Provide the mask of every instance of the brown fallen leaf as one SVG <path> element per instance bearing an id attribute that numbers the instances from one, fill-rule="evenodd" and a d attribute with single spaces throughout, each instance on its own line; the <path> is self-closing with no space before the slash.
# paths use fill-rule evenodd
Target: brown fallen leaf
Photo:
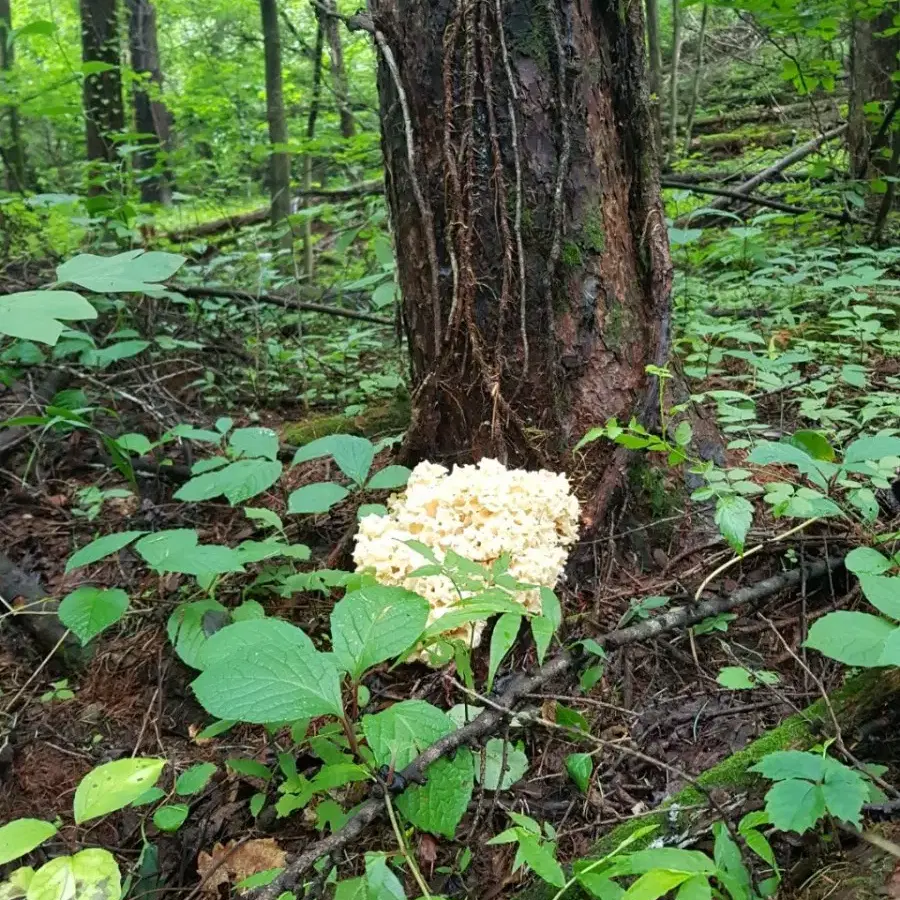
<path id="1" fill-rule="evenodd" d="M 433 874 L 434 865 L 437 859 L 437 843 L 433 837 L 426 833 L 422 833 L 418 842 L 417 855 L 422 866 L 427 869 L 428 877 L 431 878 Z"/>
<path id="2" fill-rule="evenodd" d="M 885 896 L 894 900 L 900 900 L 900 862 L 894 868 L 885 885 Z"/>
<path id="3" fill-rule="evenodd" d="M 242 844 L 232 840 L 226 844 L 216 843 L 209 854 L 203 850 L 198 854 L 197 870 L 203 884 L 202 895 L 216 897 L 221 885 L 232 886 L 255 874 L 275 868 L 283 868 L 286 862 L 286 854 L 272 838 L 250 840 Z"/>

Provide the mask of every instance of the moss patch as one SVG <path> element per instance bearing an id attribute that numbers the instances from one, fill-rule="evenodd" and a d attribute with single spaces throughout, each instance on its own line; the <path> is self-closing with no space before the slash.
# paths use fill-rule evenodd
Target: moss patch
<path id="1" fill-rule="evenodd" d="M 563 247 L 561 256 L 563 264 L 569 267 L 574 268 L 581 266 L 583 262 L 581 251 L 578 245 L 572 242 L 566 242 Z"/>
<path id="2" fill-rule="evenodd" d="M 409 425 L 410 405 L 407 397 L 370 406 L 363 412 L 356 416 L 349 416 L 341 414 L 313 414 L 298 422 L 284 424 L 283 429 L 284 442 L 294 446 L 301 446 L 315 439 L 334 434 L 352 434 L 370 437 L 403 431 Z"/>
<path id="3" fill-rule="evenodd" d="M 605 231 L 603 227 L 602 216 L 600 210 L 595 210 L 588 215 L 582 233 L 582 247 L 597 254 L 601 254 L 604 250 L 605 246 Z"/>

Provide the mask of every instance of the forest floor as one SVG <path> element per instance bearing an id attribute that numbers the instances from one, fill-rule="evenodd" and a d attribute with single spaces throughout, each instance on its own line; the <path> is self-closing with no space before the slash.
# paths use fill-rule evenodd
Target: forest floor
<path id="1" fill-rule="evenodd" d="M 585 794 L 566 776 L 565 759 L 578 743 L 556 731 L 510 729 L 531 762 L 527 774 L 507 791 L 474 797 L 455 841 L 418 837 L 418 862 L 437 893 L 488 900 L 515 895 L 522 875 L 509 875 L 514 850 L 483 844 L 506 826 L 506 810 L 515 809 L 554 825 L 562 862 L 585 855 L 614 825 L 640 820 L 688 783 L 676 773 L 701 774 L 843 683 L 846 670 L 801 647 L 809 625 L 829 611 L 860 603 L 843 574 L 772 596 L 749 617 L 722 615 L 707 625 L 616 652 L 603 677 L 587 695 L 563 685 L 532 699 L 553 720 L 559 707 L 575 710 L 610 747 L 597 754 L 594 775 Z M 160 858 L 141 873 L 163 891 L 224 897 L 229 878 L 202 878 L 230 842 L 274 838 L 256 846 L 265 869 L 339 823 L 364 794 L 358 784 L 334 793 L 332 801 L 279 820 L 270 804 L 254 819 L 247 804 L 257 794 L 278 798 L 277 739 L 258 728 L 236 726 L 214 738 L 199 736 L 210 720 L 188 689 L 193 673 L 172 653 L 165 626 L 175 606 L 192 596 L 188 577 L 154 575 L 125 554 L 92 567 L 90 583 L 126 589 L 133 606 L 122 627 L 101 637 L 84 665 L 70 666 L 16 628 L 0 627 L 0 739 L 7 732 L 13 751 L 0 756 L 0 820 L 38 816 L 69 801 L 77 783 L 94 765 L 125 755 L 160 755 L 179 773 L 199 762 L 214 762 L 219 774 L 191 801 L 188 822 L 175 834 L 152 833 Z M 900 355 L 895 340 L 900 252 L 859 248 L 835 231 L 824 248 L 820 224 L 772 216 L 728 228 L 675 230 L 677 345 L 693 390 L 730 439 L 729 466 L 741 466 L 747 453 L 740 439 L 811 426 L 838 431 L 865 408 L 895 421 Z M 375 439 L 399 434 L 403 422 L 366 421 L 364 409 L 403 408 L 399 355 L 392 327 L 312 315 L 303 318 L 261 305 L 240 308 L 211 299 L 199 302 L 193 320 L 176 307 L 140 306 L 132 327 L 143 336 L 163 330 L 179 345 L 147 363 L 129 359 L 89 374 L 72 364 L 71 385 L 105 398 L 92 421 L 103 431 L 154 435 L 181 423 L 208 429 L 217 415 L 232 414 L 236 425 L 266 425 L 294 444 L 299 420 L 320 434 L 340 422 Z M 165 452 L 174 465 L 138 473 L 139 497 L 95 494 L 128 487 L 89 432 L 58 425 L 29 433 L 0 457 L 6 487 L 0 496 L 0 549 L 53 597 L 62 597 L 85 580 L 81 571 L 65 574 L 64 560 L 99 534 L 132 529 L 194 528 L 204 541 L 233 545 L 254 535 L 254 524 L 225 502 L 182 504 L 171 497 L 195 458 L 189 444 Z M 680 472 L 653 463 L 640 468 L 608 533 L 576 555 L 587 560 L 561 589 L 568 637 L 591 637 L 646 618 L 693 595 L 708 574 L 734 555 L 716 529 L 684 501 Z M 848 838 L 839 848 L 813 834 L 776 844 L 787 896 L 810 900 L 900 897 L 900 870 L 884 852 Z M 727 594 L 780 571 L 784 554 L 844 553 L 857 538 L 840 523 L 818 522 L 786 543 L 773 543 L 724 574 L 716 588 Z M 327 515 L 288 520 L 288 536 L 311 547 L 317 567 L 347 568 L 356 510 L 353 500 Z M 326 629 L 331 597 L 316 591 L 280 596 L 250 577 L 224 587 L 216 598 L 227 605 L 254 598 L 314 635 Z M 382 699 L 422 698 L 444 707 L 461 701 L 446 671 L 408 664 L 368 679 L 373 710 Z M 888 766 L 888 782 L 900 775 L 899 710 L 892 708 L 846 739 L 860 758 Z M 142 811 L 132 808 L 78 830 L 80 846 L 104 846 L 136 861 L 141 851 Z M 256 503 L 283 515 L 288 491 L 322 478 L 322 460 L 299 465 Z M 726 665 L 776 672 L 778 682 L 743 691 L 724 689 L 716 677 Z M 846 333 L 847 291 L 890 314 L 877 316 L 881 329 Z M 344 853 L 351 864 L 367 849 L 391 849 L 394 839 L 386 827 Z M 0 392 L 0 419 L 32 411 L 32 396 Z M 730 810 L 759 809 L 762 794 L 742 788 L 721 797 Z M 767 543 L 782 527 L 759 515 L 749 534 L 749 544 Z M 534 663 L 533 647 L 520 641 L 504 668 L 516 672 Z M 52 280 L 52 272 L 8 270 L 6 281 L 31 285 Z M 671 841 L 708 848 L 707 835 L 671 834 Z M 680 213 L 696 203 L 672 194 L 672 209 Z M 477 848 L 470 868 L 460 871 L 463 848 Z M 616 750 L 616 744 L 639 748 L 650 762 Z M 487 668 L 487 652 L 475 656 L 479 684 Z M 833 347 L 858 346 L 858 365 Z M 757 484 L 772 480 L 772 472 L 751 466 Z M 75 846 L 75 826 L 66 825 L 59 839 Z M 900 840 L 900 828 L 878 825 L 889 839 Z M 857 282 L 837 282 L 833 262 Z M 250 347 L 234 335 L 254 333 Z M 845 379 L 830 378 L 843 364 Z"/>

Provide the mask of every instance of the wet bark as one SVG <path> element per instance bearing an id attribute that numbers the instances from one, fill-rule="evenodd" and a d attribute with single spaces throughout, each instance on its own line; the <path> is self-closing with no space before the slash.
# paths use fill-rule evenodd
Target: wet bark
<path id="1" fill-rule="evenodd" d="M 114 163 L 117 158 L 115 137 L 124 127 L 118 28 L 118 11 L 117 0 L 80 0 L 82 47 L 82 59 L 85 64 L 98 63 L 110 67 L 85 76 L 83 87 L 83 104 L 86 123 L 86 148 L 88 160 Z"/>
<path id="2" fill-rule="evenodd" d="M 405 447 L 406 457 L 457 460 L 490 455 L 518 464 L 554 464 L 592 425 L 652 412 L 657 400 L 644 366 L 665 363 L 668 347 L 671 268 L 653 149 L 651 118 L 644 74 L 643 22 L 640 6 L 604 0 L 378 0 L 371 5 L 380 61 L 379 76 L 387 196 L 393 221 L 414 392 L 412 420 Z"/>
<path id="3" fill-rule="evenodd" d="M 160 63 L 157 34 L 156 8 L 149 0 L 127 0 L 129 11 L 129 41 L 132 69 L 145 79 L 134 87 L 133 96 L 135 130 L 143 136 L 140 140 L 141 148 L 135 156 L 135 167 L 145 173 L 139 182 L 142 202 L 168 204 L 172 201 L 170 177 L 162 156 L 169 149 L 171 122 L 169 111 L 161 98 L 163 79 Z"/>
<path id="4" fill-rule="evenodd" d="M 291 167 L 290 156 L 284 149 L 288 139 L 283 95 L 281 49 L 277 7 L 277 0 L 260 0 L 265 59 L 266 102 L 269 138 L 272 149 L 270 160 L 271 221 L 274 226 L 289 216 L 291 211 L 290 182 Z M 290 246 L 291 236 L 289 232 L 281 241 L 282 245 Z"/>
<path id="5" fill-rule="evenodd" d="M 9 103 L 0 113 L 0 121 L 6 120 L 6 136 L 0 139 L 3 152 L 3 160 L 7 190 L 24 191 L 27 186 L 24 149 L 21 137 L 18 109 L 15 103 Z M 0 0 L 0 87 L 6 87 L 7 73 L 12 70 L 14 61 L 14 47 L 10 39 L 12 28 L 12 20 L 10 0 Z"/>
<path id="6" fill-rule="evenodd" d="M 899 68 L 900 34 L 885 36 L 881 33 L 893 27 L 893 10 L 887 7 L 875 18 L 866 20 L 857 16 L 853 21 L 850 60 L 850 91 L 848 141 L 851 159 L 851 175 L 856 178 L 872 178 L 885 173 L 890 165 L 892 142 L 900 139 L 895 126 L 884 135 L 880 147 L 873 146 L 873 138 L 877 135 L 899 87 L 892 80 L 892 74 Z"/>

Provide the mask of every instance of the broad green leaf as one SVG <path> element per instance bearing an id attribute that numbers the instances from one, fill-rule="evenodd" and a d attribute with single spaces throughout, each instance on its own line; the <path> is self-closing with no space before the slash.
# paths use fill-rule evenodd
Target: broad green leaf
<path id="1" fill-rule="evenodd" d="M 400 880 L 389 867 L 384 854 L 366 854 L 366 883 L 368 894 L 368 900 L 406 900 L 406 893 Z"/>
<path id="2" fill-rule="evenodd" d="M 836 466 L 823 460 L 815 460 L 810 455 L 800 448 L 786 443 L 776 443 L 769 441 L 760 441 L 753 449 L 747 458 L 748 462 L 760 465 L 780 464 L 793 465 L 820 488 L 826 489 L 828 480 L 837 470 Z"/>
<path id="3" fill-rule="evenodd" d="M 365 484 L 375 453 L 374 445 L 366 438 L 350 435 L 331 435 L 315 440 L 297 450 L 291 465 L 330 455 L 343 473 L 360 486 Z"/>
<path id="4" fill-rule="evenodd" d="M 66 596 L 59 605 L 58 614 L 62 623 L 75 634 L 83 646 L 107 628 L 120 620 L 127 610 L 129 603 L 128 595 L 122 589 L 106 589 L 85 585 L 78 588 Z"/>
<path id="5" fill-rule="evenodd" d="M 514 613 L 505 613 L 497 619 L 491 636 L 489 662 L 487 681 L 487 692 L 491 691 L 495 676 L 503 660 L 515 642 L 522 622 L 522 616 Z"/>
<path id="6" fill-rule="evenodd" d="M 540 841 L 536 836 L 527 833 L 520 836 L 517 857 L 522 859 L 542 880 L 555 887 L 563 887 L 567 882 L 562 868 L 555 858 L 550 846 Z"/>
<path id="7" fill-rule="evenodd" d="M 781 678 L 777 673 L 765 670 L 757 671 L 751 671 L 742 667 L 731 666 L 722 668 L 719 673 L 716 680 L 722 686 L 732 690 L 744 690 L 756 688 L 765 685 L 777 684 Z"/>
<path id="8" fill-rule="evenodd" d="M 75 822 L 80 824 L 118 810 L 131 803 L 154 785 L 165 765 L 165 759 L 147 758 L 130 758 L 117 760 L 96 767 L 83 778 L 76 789 L 73 806 Z"/>
<path id="9" fill-rule="evenodd" d="M 153 804 L 166 797 L 166 792 L 155 785 L 143 793 L 130 804 L 131 807 L 136 808 Z"/>
<path id="10" fill-rule="evenodd" d="M 754 507 L 746 498 L 735 494 L 727 494 L 718 498 L 715 510 L 715 522 L 724 538 L 737 553 L 743 553 L 746 536 L 752 523 Z"/>
<path id="11" fill-rule="evenodd" d="M 775 784 L 766 794 L 766 810 L 774 827 L 781 831 L 794 831 L 801 834 L 811 828 L 825 813 L 826 808 L 825 797 L 821 786 L 804 780 L 790 779 Z"/>
<path id="12" fill-rule="evenodd" d="M 875 667 L 880 665 L 886 642 L 897 629 L 896 625 L 882 618 L 864 613 L 845 611 L 837 611 L 828 614 L 814 622 L 811 627 L 805 645 L 849 666 Z"/>
<path id="13" fill-rule="evenodd" d="M 335 888 L 334 900 L 370 900 L 367 883 L 365 877 L 358 877 L 338 882 Z"/>
<path id="14" fill-rule="evenodd" d="M 572 753 L 566 759 L 566 770 L 572 780 L 583 793 L 587 793 L 593 769 L 593 760 L 589 753 Z"/>
<path id="15" fill-rule="evenodd" d="M 93 306 L 78 294 L 70 291 L 44 291 L 13 293 L 0 297 L 0 333 L 25 340 L 35 341 L 54 346 L 64 330 L 60 320 L 96 319 L 97 313 Z"/>
<path id="16" fill-rule="evenodd" d="M 163 806 L 154 811 L 153 818 L 153 823 L 160 831 L 167 832 L 176 832 L 186 820 L 190 810 L 188 805 L 183 803 L 176 803 Z"/>
<path id="17" fill-rule="evenodd" d="M 507 790 L 523 777 L 529 766 L 526 753 L 512 744 L 499 738 L 493 738 L 487 741 L 482 752 L 475 755 L 475 780 L 483 784 L 487 791 Z M 482 755 L 484 756 L 484 770 L 483 783 L 481 773 Z M 504 771 L 501 782 L 501 767 Z M 505 762 L 504 759 L 504 744 L 505 746 Z"/>
<path id="18" fill-rule="evenodd" d="M 255 873 L 241 880 L 235 884 L 235 890 L 241 893 L 270 884 L 284 871 L 284 867 L 275 867 L 259 872 Z M 294 896 L 288 892 L 288 893 L 289 898 Z"/>
<path id="19" fill-rule="evenodd" d="M 28 853 L 57 833 L 57 828 L 49 822 L 31 818 L 21 818 L 12 821 L 0 827 L 0 865 L 3 865 Z"/>
<path id="20" fill-rule="evenodd" d="M 674 872 L 660 869 L 656 869 L 640 876 L 628 889 L 624 895 L 623 900 L 656 900 L 664 896 L 690 878 L 691 876 L 683 872 Z"/>
<path id="21" fill-rule="evenodd" d="M 703 875 L 695 875 L 683 883 L 679 888 L 674 900 L 712 900 L 712 890 L 708 878 Z"/>
<path id="22" fill-rule="evenodd" d="M 119 551 L 147 532 L 141 531 L 127 531 L 105 535 L 92 541 L 74 553 L 67 562 L 65 569 L 66 573 L 100 560 Z"/>
<path id="23" fill-rule="evenodd" d="M 474 766 L 472 754 L 467 748 L 461 748 L 453 759 L 438 759 L 426 769 L 426 783 L 422 785 L 413 785 L 395 799 L 396 805 L 410 823 L 420 830 L 452 839 L 467 808 L 473 792 Z"/>
<path id="24" fill-rule="evenodd" d="M 822 788 L 826 806 L 830 814 L 859 828 L 861 824 L 861 812 L 863 804 L 869 800 L 869 783 L 855 770 L 832 758 L 825 758 L 825 776 Z"/>
<path id="25" fill-rule="evenodd" d="M 264 458 L 274 462 L 278 457 L 279 443 L 277 434 L 271 429 L 260 427 L 243 428 L 233 431 L 229 439 L 229 445 L 232 451 L 238 456 L 254 458 Z"/>
<path id="26" fill-rule="evenodd" d="M 288 499 L 288 512 L 295 514 L 314 514 L 327 512 L 333 506 L 342 500 L 350 493 L 348 488 L 332 482 L 319 482 L 304 486 L 292 492 Z"/>
<path id="27" fill-rule="evenodd" d="M 876 550 L 869 547 L 856 547 L 845 556 L 845 565 L 848 570 L 859 576 L 864 575 L 881 575 L 893 568 L 894 563 Z"/>
<path id="28" fill-rule="evenodd" d="M 179 254 L 155 251 L 132 250 L 109 257 L 103 257 L 90 254 L 79 254 L 56 268 L 59 282 L 70 282 L 98 293 L 159 291 L 159 283 L 168 279 L 182 266 L 187 259 Z"/>
<path id="29" fill-rule="evenodd" d="M 825 437 L 817 431 L 811 430 L 799 430 L 787 439 L 787 443 L 802 450 L 810 457 L 817 460 L 833 461 L 835 457 L 835 452 Z"/>
<path id="30" fill-rule="evenodd" d="M 39 869 L 30 881 L 26 900 L 96 900 L 121 900 L 121 880 L 118 866 L 112 854 L 105 849 L 86 849 L 72 856 L 62 856 L 51 860 Z"/>
<path id="31" fill-rule="evenodd" d="M 139 456 L 146 455 L 151 452 L 153 445 L 149 439 L 144 435 L 139 433 L 129 433 L 116 438 L 116 443 L 121 450 L 128 453 Z"/>
<path id="32" fill-rule="evenodd" d="M 102 348 L 85 350 L 81 358 L 82 364 L 92 367 L 105 368 L 115 362 L 125 359 L 129 359 L 144 351 L 150 346 L 150 342 L 142 340 L 127 340 L 117 342 Z"/>
<path id="33" fill-rule="evenodd" d="M 167 622 L 167 635 L 180 659 L 187 665 L 197 669 L 202 668 L 202 651 L 213 629 L 204 626 L 211 621 L 219 623 L 228 621 L 229 611 L 220 603 L 212 598 L 179 604 L 170 615 Z"/>
<path id="34" fill-rule="evenodd" d="M 405 700 L 393 704 L 378 714 L 363 716 L 361 722 L 363 734 L 379 765 L 393 765 L 398 772 L 411 763 L 420 752 L 454 729 L 454 723 L 446 713 L 422 700 Z"/>
<path id="35" fill-rule="evenodd" d="M 813 781 L 821 780 L 824 776 L 825 770 L 824 759 L 820 754 L 795 750 L 777 751 L 766 754 L 760 761 L 750 768 L 751 772 L 756 772 L 772 780 L 785 780 L 795 778 L 801 778 Z"/>
<path id="36" fill-rule="evenodd" d="M 544 615 L 539 616 L 535 616 L 530 619 L 530 625 L 533 639 L 535 643 L 538 663 L 543 664 L 548 649 L 553 637 L 554 631 L 553 625 Z"/>
<path id="37" fill-rule="evenodd" d="M 404 487 L 408 480 L 411 473 L 411 470 L 404 466 L 396 465 L 390 465 L 380 470 L 371 477 L 366 485 L 366 489 L 394 489 Z"/>
<path id="38" fill-rule="evenodd" d="M 888 617 L 896 621 L 900 620 L 900 576 L 888 577 L 871 574 L 864 574 L 859 576 L 862 591 L 868 602 Z"/>
<path id="39" fill-rule="evenodd" d="M 331 631 L 335 661 L 355 682 L 367 670 L 381 662 L 395 657 L 411 647 L 423 632 L 430 612 L 430 605 L 423 597 L 399 587 L 379 585 L 371 585 L 346 594 L 335 606 L 331 615 Z"/>
<path id="40" fill-rule="evenodd" d="M 282 464 L 277 461 L 264 461 L 257 459 L 243 459 L 216 470 L 196 476 L 183 485 L 175 494 L 175 498 L 183 501 L 196 502 L 208 500 L 224 495 L 233 505 L 237 505 L 265 491 L 277 482 L 282 473 Z"/>
<path id="41" fill-rule="evenodd" d="M 252 778 L 257 778 L 267 782 L 271 780 L 273 776 L 272 772 L 262 763 L 255 759 L 243 758 L 231 758 L 226 760 L 225 767 L 236 773 Z"/>
<path id="42" fill-rule="evenodd" d="M 253 521 L 261 522 L 265 525 L 280 531 L 283 530 L 283 523 L 280 517 L 274 511 L 264 508 L 245 507 L 244 512 L 247 518 Z"/>
<path id="43" fill-rule="evenodd" d="M 590 897 L 596 898 L 596 900 L 621 900 L 625 894 L 625 889 L 609 878 L 595 872 L 584 872 L 577 875 L 578 883 L 583 887 Z"/>
<path id="44" fill-rule="evenodd" d="M 886 457 L 900 456 L 900 437 L 884 435 L 859 438 L 851 443 L 845 450 L 844 459 L 844 464 L 856 463 L 871 461 L 877 462 Z"/>
<path id="45" fill-rule="evenodd" d="M 230 548 L 218 545 L 199 545 L 197 533 L 192 529 L 174 529 L 158 532 L 145 536 L 135 545 L 135 549 L 150 567 L 161 573 L 174 572 L 202 577 L 244 571 L 238 554 Z"/>
<path id="46" fill-rule="evenodd" d="M 25 900 L 29 886 L 35 874 L 35 870 L 29 866 L 20 866 L 12 871 L 4 882 L 0 882 L 0 900 Z"/>
<path id="47" fill-rule="evenodd" d="M 706 854 L 699 851 L 687 850 L 671 847 L 639 850 L 629 854 L 622 871 L 632 874 L 642 874 L 650 872 L 655 869 L 661 869 L 677 872 L 692 874 L 716 874 L 716 865 Z"/>
<path id="48" fill-rule="evenodd" d="M 188 796 L 198 793 L 203 790 L 216 771 L 216 765 L 209 762 L 196 764 L 178 776 L 175 785 L 175 792 L 180 796 Z"/>
<path id="49" fill-rule="evenodd" d="M 209 667 L 191 684 L 196 696 L 207 711 L 217 717 L 262 724 L 290 721 L 324 715 L 342 716 L 342 707 L 339 672 L 330 657 L 317 651 L 305 633 L 289 623 L 267 618 L 234 623 L 210 638 L 204 652 Z"/>

